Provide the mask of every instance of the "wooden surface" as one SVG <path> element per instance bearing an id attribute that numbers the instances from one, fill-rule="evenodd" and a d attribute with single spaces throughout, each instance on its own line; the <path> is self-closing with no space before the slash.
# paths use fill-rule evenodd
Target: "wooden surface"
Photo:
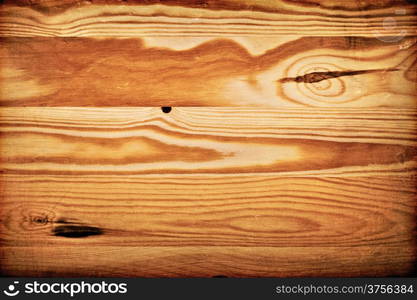
<path id="1" fill-rule="evenodd" d="M 158 108 L 3 108 L 1 118 L 2 198 L 1 221 L 4 271 L 8 274 L 42 275 L 47 274 L 114 276 L 215 276 L 219 275 L 234 276 L 321 276 L 405 275 L 412 272 L 415 255 L 415 196 L 416 110 L 388 110 L 382 109 L 366 110 L 352 109 L 341 112 L 334 109 L 261 110 L 228 108 L 175 108 L 167 115 Z M 80 267 L 73 267 L 74 256 L 84 257 Z M 93 248 L 104 255 L 97 260 Z M 259 255 L 240 263 L 243 257 Z"/>
<path id="2" fill-rule="evenodd" d="M 417 5 L 406 1 L 258 1 L 252 0 L 230 1 L 124 1 L 122 5 L 117 1 L 39 1 L 6 1 L 0 8 L 0 60 L 2 67 L 0 82 L 0 105 L 17 106 L 248 106 L 257 107 L 405 107 L 414 107 L 417 92 L 416 77 Z"/>
<path id="3" fill-rule="evenodd" d="M 407 276 L 416 274 L 417 246 L 416 234 L 417 206 L 416 168 L 417 148 L 417 5 L 412 1 L 393 0 L 365 1 L 284 0 L 156 1 L 5 0 L 0 6 L 0 273 L 4 276 L 118 276 L 172 277 Z"/>
<path id="4" fill-rule="evenodd" d="M 1 36 L 80 36 L 89 37 L 106 36 L 120 37 L 143 36 L 195 36 L 199 37 L 212 36 L 272 36 L 307 35 L 344 36 L 382 36 L 415 35 L 417 6 L 414 1 L 400 0 L 278 0 L 271 1 L 267 0 L 142 0 L 129 1 L 109 0 L 54 0 L 3 0 L 4 4 L 0 11 L 2 17 L 0 32 Z"/>
<path id="5" fill-rule="evenodd" d="M 239 42 L 239 38 L 210 39 L 200 43 L 192 38 L 180 38 L 186 49 L 176 50 L 170 47 L 177 44 L 177 39 L 155 40 L 155 46 L 147 45 L 147 39 L 107 39 L 18 37 L 1 39 L 0 58 L 2 62 L 0 105 L 15 106 L 241 106 L 278 108 L 289 107 L 414 107 L 417 94 L 416 37 L 404 38 L 397 42 L 388 43 L 375 38 L 317 37 L 303 37 L 292 40 L 272 38 L 246 38 L 243 47 Z M 249 52 L 250 47 L 258 54 Z"/>
<path id="6" fill-rule="evenodd" d="M 111 108 L 107 109 L 89 108 L 2 108 L 1 124 L 0 157 L 3 174 L 32 174 L 36 175 L 85 174 L 107 175 L 128 174 L 206 174 L 275 173 L 300 176 L 307 175 L 325 175 L 410 174 L 416 166 L 416 110 L 401 109 L 397 110 L 376 109 L 372 110 L 354 109 L 341 111 L 334 109 L 313 109 L 271 110 L 228 108 L 175 108 L 168 114 L 163 113 L 160 108 Z"/>

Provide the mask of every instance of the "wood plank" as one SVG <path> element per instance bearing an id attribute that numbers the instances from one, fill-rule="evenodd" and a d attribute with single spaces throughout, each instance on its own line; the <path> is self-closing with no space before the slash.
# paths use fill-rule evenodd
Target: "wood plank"
<path id="1" fill-rule="evenodd" d="M 288 0 L 240 0 L 204 1 L 174 0 L 162 1 L 158 0 L 134 1 L 82 1 L 78 0 L 46 1 L 5 0 L 0 8 L 0 36 L 130 36 L 227 36 L 240 35 L 253 36 L 284 35 L 371 36 L 387 37 L 388 41 L 394 37 L 410 35 L 416 35 L 416 18 L 417 6 L 415 2 L 403 0 L 350 0 L 346 1 L 306 0 L 302 1 Z"/>
<path id="2" fill-rule="evenodd" d="M 2 38 L 0 46 L 0 105 L 5 106 L 234 106 L 275 108 L 286 107 L 374 107 L 392 107 L 415 108 L 417 97 L 416 61 L 417 37 L 409 37 L 390 43 L 374 38 L 342 37 L 319 37 L 247 38 L 237 37 L 224 39 L 212 38 L 182 38 L 179 43 L 177 38 L 109 39 L 74 38 L 33 38 Z"/>
<path id="3" fill-rule="evenodd" d="M 416 196 L 415 176 L 329 177 L 294 177 L 253 175 L 215 176 L 175 175 L 158 177 L 138 176 L 78 176 L 2 175 L 1 218 L 1 244 L 5 247 L 53 247 L 66 246 L 93 247 L 97 246 L 186 247 L 208 246 L 247 247 L 365 247 L 393 246 L 415 249 Z"/>
<path id="4" fill-rule="evenodd" d="M 109 246 L 83 247 L 66 246 L 61 247 L 8 247 L 0 248 L 0 262 L 2 266 L 2 274 L 8 276 L 22 276 L 59 277 L 63 276 L 82 277 L 92 276 L 115 277 L 211 277 L 215 276 L 244 277 L 363 277 L 403 276 L 412 275 L 415 267 L 414 263 L 416 258 L 415 251 L 407 247 L 390 247 L 386 246 L 372 247 L 237 247 L 116 247 Z"/>
<path id="5" fill-rule="evenodd" d="M 263 110 L 255 109 L 208 108 L 203 111 L 196 108 L 175 108 L 167 115 L 157 108 L 3 108 L 0 117 L 0 168 L 4 174 L 94 174 L 103 175 L 126 174 L 200 174 L 269 173 L 294 176 L 323 175 L 375 175 L 412 174 L 416 167 L 416 110 L 402 110 L 324 109 Z"/>
<path id="6" fill-rule="evenodd" d="M 339 10 L 367 10 L 403 7 L 413 7 L 413 2 L 409 0 L 364 0 L 360 1 L 354 0 L 345 0 L 341 1 L 335 0 L 279 0 L 275 1 L 243 0 L 204 0 L 200 1 L 188 0 L 118 0 L 92 0 L 88 1 L 82 0 L 3 0 L 2 4 L 7 6 L 30 7 L 36 10 L 46 13 L 54 13 L 67 10 L 79 6 L 103 5 L 112 6 L 110 5 L 123 6 L 141 5 L 148 6 L 158 4 L 162 4 L 170 6 L 178 6 L 209 9 L 216 10 L 222 9 L 239 10 L 249 9 L 253 11 L 279 11 L 285 5 L 293 4 L 293 6 L 319 8 L 317 7 Z"/>

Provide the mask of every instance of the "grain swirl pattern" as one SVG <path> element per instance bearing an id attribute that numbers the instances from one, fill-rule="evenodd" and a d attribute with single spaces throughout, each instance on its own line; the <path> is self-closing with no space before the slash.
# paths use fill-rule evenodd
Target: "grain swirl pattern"
<path id="1" fill-rule="evenodd" d="M 389 43 L 373 38 L 343 37 L 320 37 L 249 39 L 236 38 L 218 39 L 204 39 L 184 38 L 179 43 L 174 39 L 152 37 L 141 39 L 41 38 L 2 38 L 0 48 L 0 105 L 5 106 L 232 106 L 276 108 L 283 107 L 396 107 L 415 108 L 417 96 L 416 61 L 417 37 L 410 37 L 394 43 Z"/>

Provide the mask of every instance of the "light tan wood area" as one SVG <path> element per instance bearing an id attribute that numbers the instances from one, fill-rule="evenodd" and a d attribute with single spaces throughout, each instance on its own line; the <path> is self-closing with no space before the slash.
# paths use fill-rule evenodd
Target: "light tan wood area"
<path id="1" fill-rule="evenodd" d="M 416 111 L 403 109 L 388 111 L 384 109 L 365 110 L 305 109 L 280 110 L 231 108 L 175 108 L 167 115 L 158 108 L 3 108 L 1 118 L 1 166 L 2 171 L 1 226 L 3 271 L 8 275 L 29 274 L 42 276 L 49 274 L 111 276 L 325 276 L 406 275 L 412 273 L 415 251 L 416 191 L 415 187 Z M 77 268 L 73 265 L 75 256 L 82 258 Z"/>

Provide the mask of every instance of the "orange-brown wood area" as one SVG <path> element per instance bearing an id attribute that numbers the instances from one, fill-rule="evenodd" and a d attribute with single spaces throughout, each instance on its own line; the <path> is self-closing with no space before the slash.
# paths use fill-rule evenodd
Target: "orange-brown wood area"
<path id="1" fill-rule="evenodd" d="M 0 274 L 5 276 L 211 277 L 408 276 L 416 274 L 417 246 L 416 236 L 417 204 L 416 170 L 417 164 L 417 5 L 411 1 L 394 0 L 366 1 L 279 0 L 163 1 L 4 0 L 0 6 Z"/>
<path id="2" fill-rule="evenodd" d="M 416 56 L 417 46 L 415 37 L 405 38 L 398 42 L 389 43 L 373 38 L 320 37 L 304 37 L 282 42 L 261 54 L 253 55 L 235 39 L 227 38 L 209 40 L 189 49 L 175 50 L 163 47 L 146 46 L 146 38 L 113 39 L 71 38 L 19 38 L 2 38 L 0 53 L 2 64 L 0 105 L 13 106 L 219 106 L 284 107 L 414 107 L 417 94 L 416 75 Z M 247 43 L 277 43 L 277 39 L 264 38 L 259 41 L 252 37 Z M 176 39 L 166 38 L 166 42 L 176 43 Z M 192 38 L 183 38 L 184 43 L 192 42 Z"/>

